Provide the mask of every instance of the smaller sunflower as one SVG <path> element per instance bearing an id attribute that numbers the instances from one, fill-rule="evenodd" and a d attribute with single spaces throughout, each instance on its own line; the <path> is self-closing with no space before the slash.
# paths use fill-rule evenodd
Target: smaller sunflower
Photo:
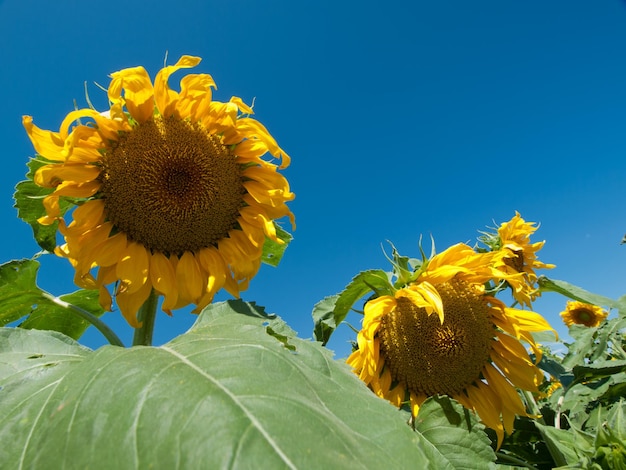
<path id="1" fill-rule="evenodd" d="M 556 265 L 543 263 L 537 259 L 537 254 L 546 241 L 531 243 L 530 237 L 538 228 L 534 222 L 526 222 L 517 211 L 515 215 L 510 221 L 501 224 L 497 230 L 497 234 L 487 234 L 481 239 L 493 250 L 503 250 L 508 253 L 498 265 L 497 268 L 510 275 L 506 280 L 512 290 L 512 294 L 516 301 L 522 305 L 530 308 L 532 303 L 540 294 L 537 288 L 537 278 L 536 269 L 552 269 Z"/>
<path id="2" fill-rule="evenodd" d="M 578 301 L 568 301 L 565 311 L 561 312 L 560 315 L 565 323 L 568 327 L 576 324 L 588 327 L 596 327 L 607 318 L 608 312 L 597 306 Z"/>
<path id="3" fill-rule="evenodd" d="M 529 343 L 538 358 L 542 354 L 530 333 L 539 331 L 553 330 L 543 317 L 531 311 L 508 308 L 500 301 L 487 294 L 484 287 L 489 282 L 518 275 L 504 273 L 493 266 L 502 265 L 506 251 L 477 253 L 467 245 L 458 244 L 424 262 L 413 280 L 390 295 L 382 295 L 365 303 L 362 328 L 357 337 L 357 348 L 346 361 L 359 377 L 379 396 L 400 407 L 409 402 L 413 418 L 417 416 L 420 406 L 430 396 L 447 395 L 461 403 L 466 408 L 475 411 L 486 426 L 495 430 L 500 446 L 505 432 L 512 433 L 515 415 L 528 415 L 516 388 L 538 393 L 538 386 L 543 380 L 543 374 L 531 359 L 521 341 Z"/>

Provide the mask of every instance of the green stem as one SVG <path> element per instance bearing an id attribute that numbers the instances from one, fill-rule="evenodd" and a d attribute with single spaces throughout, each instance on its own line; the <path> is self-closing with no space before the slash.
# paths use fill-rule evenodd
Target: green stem
<path id="1" fill-rule="evenodd" d="M 141 345 L 146 346 L 152 346 L 152 341 L 158 301 L 158 295 L 153 289 L 149 296 L 139 310 L 137 316 L 138 321 L 141 322 L 141 326 L 135 329 L 133 340 L 133 346 Z"/>
<path id="2" fill-rule="evenodd" d="M 532 415 L 537 416 L 541 416 L 538 418 L 532 418 L 534 419 L 542 424 L 546 424 L 544 420 L 541 412 L 531 392 L 525 390 L 521 390 L 522 395 L 526 404 L 527 409 L 529 410 Z"/>
<path id="3" fill-rule="evenodd" d="M 536 470 L 537 467 L 535 467 L 522 460 L 504 453 L 500 452 L 496 452 L 497 459 L 500 461 L 503 461 L 515 464 L 515 465 L 526 468 Z"/>
<path id="4" fill-rule="evenodd" d="M 81 308 L 64 301 L 57 297 L 47 292 L 42 292 L 43 296 L 49 300 L 62 307 L 70 310 L 92 325 L 101 332 L 111 345 L 124 347 L 124 345 L 120 339 L 110 327 L 97 317 L 91 313 Z"/>

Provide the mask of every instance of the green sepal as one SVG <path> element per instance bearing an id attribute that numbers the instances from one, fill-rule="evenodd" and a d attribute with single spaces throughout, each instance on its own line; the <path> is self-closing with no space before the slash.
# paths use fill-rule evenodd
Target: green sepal
<path id="1" fill-rule="evenodd" d="M 282 258 L 287 247 L 293 238 L 292 235 L 283 229 L 278 224 L 274 223 L 276 230 L 277 238 L 284 242 L 283 243 L 279 243 L 267 237 L 266 238 L 263 246 L 263 250 L 261 260 L 264 263 L 274 267 L 278 266 Z"/>
<path id="2" fill-rule="evenodd" d="M 353 305 L 360 299 L 370 292 L 373 292 L 376 297 L 383 295 L 393 295 L 394 290 L 391 284 L 390 275 L 382 270 L 368 270 L 360 273 L 351 281 L 341 293 L 324 299 L 315 306 L 312 313 L 314 322 L 314 337 L 323 344 L 327 343 L 335 329 L 343 322 Z"/>
<path id="3" fill-rule="evenodd" d="M 36 220 L 47 214 L 43 205 L 43 198 L 52 193 L 55 189 L 42 187 L 34 183 L 34 175 L 39 168 L 45 165 L 52 163 L 42 157 L 38 156 L 30 160 L 27 164 L 29 170 L 26 175 L 27 179 L 18 183 L 15 188 L 14 198 L 15 202 L 14 206 L 18 211 L 18 217 L 30 225 L 33 231 L 34 237 L 39 246 L 47 251 L 52 252 L 56 246 L 56 235 L 58 226 L 58 222 L 48 225 L 42 225 Z M 61 215 L 67 211 L 71 204 L 61 198 L 60 203 Z"/>

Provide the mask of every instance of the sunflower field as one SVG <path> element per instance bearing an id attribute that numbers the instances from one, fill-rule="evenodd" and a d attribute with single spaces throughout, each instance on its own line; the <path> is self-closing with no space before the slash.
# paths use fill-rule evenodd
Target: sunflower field
<path id="1" fill-rule="evenodd" d="M 538 225 L 514 211 L 511 219 L 479 233 L 474 242 L 453 244 L 442 251 L 421 239 L 410 256 L 388 245 L 389 268 L 372 267 L 345 281 L 346 288 L 312 305 L 311 339 L 299 337 L 281 317 L 240 298 L 264 263 L 277 266 L 285 255 L 297 223 L 288 204 L 296 197 L 282 172 L 291 159 L 239 96 L 224 102 L 213 100 L 214 79 L 206 73 L 188 73 L 171 89 L 170 74 L 198 66 L 200 57 L 183 56 L 173 65 L 162 67 L 153 80 L 142 66 L 115 71 L 106 90 L 110 108 L 98 111 L 91 106 L 68 113 L 56 132 L 39 128 L 30 115 L 22 123 L 34 149 L 25 180 L 17 184 L 14 197 L 19 217 L 30 226 L 42 251 L 29 259 L 11 260 L 0 265 L 0 467 L 8 469 L 47 468 L 85 468 L 450 469 L 626 469 L 626 297 L 610 299 L 548 276 L 553 265 L 539 259 L 545 241 L 535 240 Z M 50 293 L 38 286 L 38 268 L 51 254 L 65 259 L 72 265 L 77 291 L 65 294 Z M 191 306 L 197 318 L 192 328 L 159 347 L 152 344 L 158 316 Z M 564 297 L 561 318 L 570 331 L 564 340 L 534 306 L 536 299 L 547 292 Z M 352 352 L 347 359 L 335 358 L 327 343 L 338 328 L 353 330 Z M 106 321 L 112 315 L 121 315 L 134 330 L 133 344 L 125 344 Z M 96 328 L 110 344 L 92 351 L 79 342 L 88 328 Z M 214 296 L 225 290 L 233 299 L 215 303 Z M 360 324 L 351 325 L 347 315 L 357 313 Z"/>

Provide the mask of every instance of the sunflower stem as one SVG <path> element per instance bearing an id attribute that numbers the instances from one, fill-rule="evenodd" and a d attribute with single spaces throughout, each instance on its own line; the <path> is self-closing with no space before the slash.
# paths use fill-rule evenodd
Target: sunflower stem
<path id="1" fill-rule="evenodd" d="M 546 424 L 544 420 L 541 412 L 534 397 L 533 397 L 532 393 L 526 390 L 521 390 L 527 408 L 534 417 L 534 419 L 545 425 Z"/>
<path id="2" fill-rule="evenodd" d="M 149 296 L 139 310 L 137 316 L 138 321 L 141 322 L 141 326 L 135 329 L 133 340 L 133 346 L 141 345 L 146 346 L 152 346 L 152 341 L 158 301 L 158 295 L 153 288 Z"/>
<path id="3" fill-rule="evenodd" d="M 518 466 L 530 469 L 536 470 L 537 468 L 522 460 L 507 454 L 498 451 L 496 454 L 498 460 L 503 461 L 514 464 Z"/>
<path id="4" fill-rule="evenodd" d="M 120 339 L 110 327 L 96 316 L 86 310 L 64 301 L 57 297 L 49 293 L 44 291 L 43 296 L 58 305 L 71 311 L 95 327 L 99 331 L 100 331 L 110 344 L 117 346 L 124 347 L 123 343 Z"/>

